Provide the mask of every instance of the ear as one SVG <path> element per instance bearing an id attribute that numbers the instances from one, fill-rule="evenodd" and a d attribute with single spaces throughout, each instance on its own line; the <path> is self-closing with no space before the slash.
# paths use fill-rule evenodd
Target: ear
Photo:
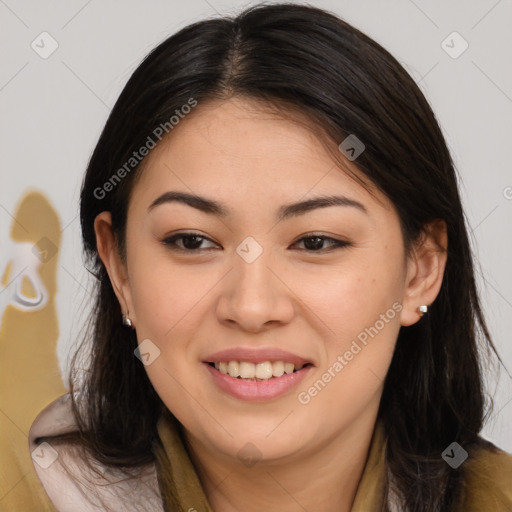
<path id="1" fill-rule="evenodd" d="M 121 307 L 122 313 L 128 313 L 134 325 L 135 316 L 131 297 L 130 288 L 126 266 L 123 262 L 119 253 L 112 228 L 111 213 L 107 210 L 97 215 L 95 219 L 94 225 L 97 247 L 100 258 L 105 266 L 113 288 Z"/>
<path id="2" fill-rule="evenodd" d="M 428 224 L 415 246 L 413 253 L 407 263 L 407 276 L 403 302 L 403 308 L 401 316 L 401 325 L 408 326 L 417 322 L 422 317 L 417 308 L 421 305 L 431 305 L 436 298 L 441 287 L 447 260 L 447 232 L 446 223 L 440 219 Z"/>

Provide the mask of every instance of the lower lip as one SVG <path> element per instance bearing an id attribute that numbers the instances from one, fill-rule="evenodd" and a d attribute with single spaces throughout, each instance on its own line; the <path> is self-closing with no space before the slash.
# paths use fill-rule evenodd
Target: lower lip
<path id="1" fill-rule="evenodd" d="M 257 402 L 261 402 L 271 400 L 284 395 L 301 382 L 313 367 L 309 365 L 296 372 L 278 377 L 274 377 L 268 380 L 258 381 L 247 381 L 232 377 L 219 371 L 207 363 L 203 363 L 219 388 L 228 394 L 236 398 L 248 401 Z"/>

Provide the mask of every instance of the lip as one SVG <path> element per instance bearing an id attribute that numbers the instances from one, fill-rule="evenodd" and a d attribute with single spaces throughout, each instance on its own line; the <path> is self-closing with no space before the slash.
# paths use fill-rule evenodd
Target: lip
<path id="1" fill-rule="evenodd" d="M 309 363 L 314 366 L 313 362 L 290 352 L 279 349 L 274 347 L 266 348 L 253 349 L 241 347 L 222 350 L 208 356 L 203 362 L 208 363 L 236 361 L 243 361 L 250 362 L 255 364 L 267 361 L 273 362 L 280 361 L 292 363 L 297 366 Z"/>
<path id="2" fill-rule="evenodd" d="M 251 402 L 263 402 L 275 399 L 286 394 L 300 383 L 313 368 L 313 366 L 309 365 L 295 372 L 278 377 L 274 377 L 268 380 L 256 381 L 246 381 L 223 374 L 205 361 L 202 365 L 210 375 L 214 382 L 221 390 L 235 398 Z M 219 361 L 223 361 L 222 357 Z M 237 360 L 235 358 L 230 360 Z"/>

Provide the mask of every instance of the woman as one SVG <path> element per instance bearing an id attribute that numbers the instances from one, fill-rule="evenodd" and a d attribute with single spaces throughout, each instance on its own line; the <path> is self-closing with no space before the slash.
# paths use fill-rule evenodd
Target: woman
<path id="1" fill-rule="evenodd" d="M 453 163 L 433 112 L 413 80 L 384 48 L 332 14 L 313 7 L 284 4 L 251 8 L 232 19 L 212 19 L 188 26 L 155 48 L 133 74 L 114 107 L 90 161 L 81 192 L 81 223 L 85 250 L 97 278 L 97 300 L 90 331 L 80 353 L 91 358 L 84 378 L 70 377 L 71 392 L 41 413 L 31 429 L 31 448 L 47 463 L 35 468 L 57 510 L 108 510 L 311 511 L 503 511 L 512 509 L 512 456 L 480 437 L 485 409 L 478 340 L 495 352 L 478 300 L 470 248 Z M 77 353 L 74 369 L 83 368 Z"/>

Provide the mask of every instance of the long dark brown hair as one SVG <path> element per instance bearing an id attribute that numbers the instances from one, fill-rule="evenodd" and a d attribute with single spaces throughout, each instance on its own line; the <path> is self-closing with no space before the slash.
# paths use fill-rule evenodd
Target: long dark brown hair
<path id="1" fill-rule="evenodd" d="M 456 171 L 435 115 L 414 80 L 386 50 L 363 33 L 328 11 L 305 5 L 284 3 L 251 7 L 236 16 L 210 19 L 189 25 L 157 46 L 133 73 L 112 110 L 87 167 L 81 193 L 80 213 L 86 264 L 96 278 L 96 301 L 86 339 L 74 357 L 69 383 L 78 430 L 73 436 L 60 436 L 87 448 L 101 463 L 134 468 L 153 463 L 157 421 L 164 407 L 133 350 L 137 347 L 136 334 L 121 325 L 121 309 L 97 250 L 94 229 L 95 216 L 109 210 L 120 254 L 125 257 L 125 226 L 130 193 L 144 165 L 136 165 L 105 192 L 105 185 L 158 128 L 193 98 L 200 108 L 203 101 L 242 96 L 257 99 L 283 112 L 299 111 L 336 146 L 352 133 L 365 144 L 365 150 L 354 162 L 366 178 L 393 202 L 399 215 L 406 255 L 429 222 L 439 219 L 446 221 L 448 238 L 447 262 L 440 292 L 428 312 L 418 323 L 400 329 L 394 355 L 386 378 L 379 413 L 387 434 L 386 462 L 403 510 L 418 512 L 450 511 L 457 499 L 465 464 L 455 471 L 440 456 L 454 440 L 469 451 L 486 443 L 479 435 L 490 400 L 483 391 L 482 364 L 496 354 L 479 302 L 467 225 L 458 190 Z M 77 395 L 76 373 L 84 353 L 92 357 Z"/>

